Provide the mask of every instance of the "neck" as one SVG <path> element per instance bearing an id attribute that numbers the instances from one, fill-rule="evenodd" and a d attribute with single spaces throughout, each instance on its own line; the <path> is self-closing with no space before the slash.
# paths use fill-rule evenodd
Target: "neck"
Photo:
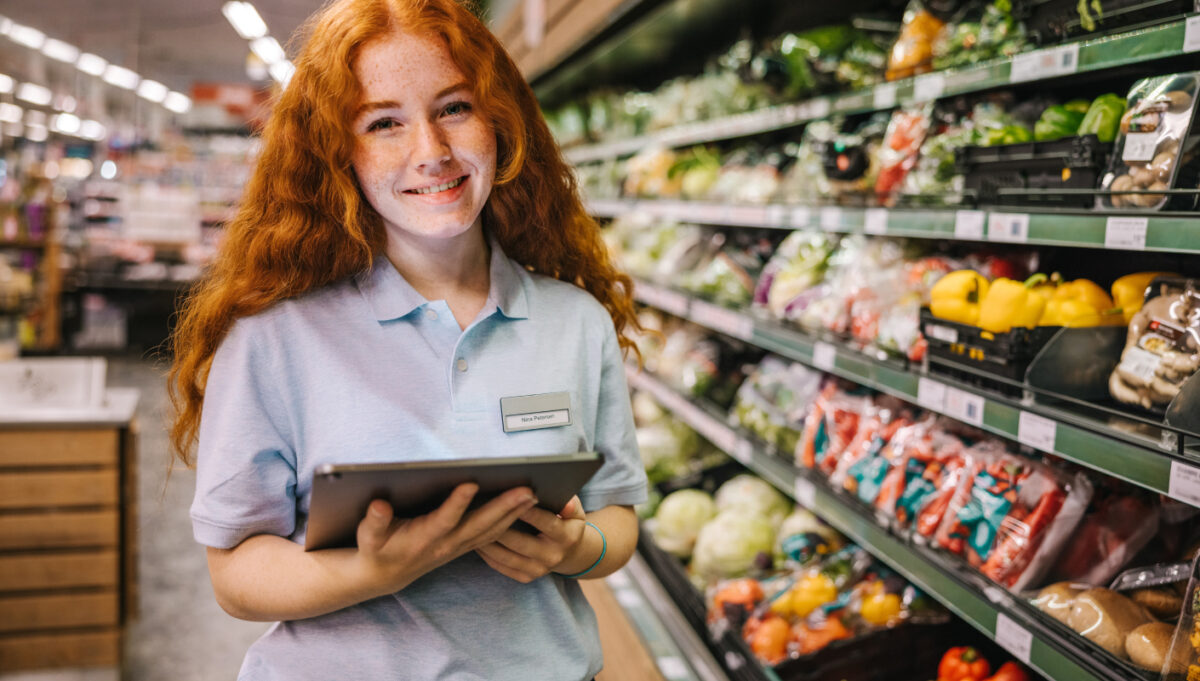
<path id="1" fill-rule="evenodd" d="M 405 235 L 389 234 L 386 252 L 388 259 L 411 286 L 427 300 L 446 300 L 460 321 L 473 318 L 486 300 L 490 286 L 490 252 L 481 227 L 478 223 L 462 235 L 449 239 L 423 239 Z"/>

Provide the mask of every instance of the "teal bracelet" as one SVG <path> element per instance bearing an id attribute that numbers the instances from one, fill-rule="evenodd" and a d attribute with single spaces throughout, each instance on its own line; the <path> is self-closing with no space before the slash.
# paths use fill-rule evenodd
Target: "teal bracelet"
<path id="1" fill-rule="evenodd" d="M 586 526 L 590 526 L 600 534 L 602 541 L 602 550 L 599 556 L 591 566 L 580 572 L 568 575 L 562 575 L 563 578 L 574 579 L 579 578 L 587 574 L 597 567 L 602 561 L 605 556 L 607 548 L 607 543 L 605 535 L 596 525 L 591 522 L 585 522 Z"/>

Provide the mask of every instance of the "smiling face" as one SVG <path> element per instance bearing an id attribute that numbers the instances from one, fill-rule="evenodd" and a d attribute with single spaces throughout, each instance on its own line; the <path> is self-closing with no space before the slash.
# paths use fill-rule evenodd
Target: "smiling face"
<path id="1" fill-rule="evenodd" d="M 453 239 L 479 227 L 481 212 L 491 191 L 496 168 L 496 135 L 475 104 L 472 89 L 440 39 L 406 33 L 394 33 L 363 46 L 353 67 L 362 88 L 363 97 L 352 127 L 356 142 L 352 164 L 365 198 L 383 218 L 390 244 L 404 243 L 419 247 L 434 247 L 437 240 Z"/>

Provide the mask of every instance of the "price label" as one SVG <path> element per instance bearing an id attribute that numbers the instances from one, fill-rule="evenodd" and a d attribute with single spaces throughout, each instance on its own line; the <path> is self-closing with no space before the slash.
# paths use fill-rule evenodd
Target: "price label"
<path id="1" fill-rule="evenodd" d="M 931 338 L 944 342 L 953 344 L 958 342 L 958 333 L 956 329 L 939 325 L 930 324 L 926 328 L 926 334 Z"/>
<path id="2" fill-rule="evenodd" d="M 738 439 L 734 449 L 730 454 L 738 461 L 746 465 L 750 465 L 752 460 L 754 446 L 750 441 L 743 439 Z"/>
<path id="3" fill-rule="evenodd" d="M 673 315 L 680 317 L 688 317 L 689 298 L 679 293 L 652 285 L 638 282 L 635 286 L 635 290 L 639 299 L 646 304 Z"/>
<path id="4" fill-rule="evenodd" d="M 1028 233 L 1030 216 L 1026 214 L 1002 213 L 991 213 L 988 218 L 988 237 L 990 241 L 1022 243 L 1028 241 Z"/>
<path id="5" fill-rule="evenodd" d="M 949 387 L 946 389 L 944 414 L 963 422 L 978 426 L 983 426 L 983 418 L 986 401 L 983 397 L 956 388 Z"/>
<path id="6" fill-rule="evenodd" d="M 827 98 L 818 98 L 807 103 L 807 117 L 813 119 L 820 119 L 829 115 L 831 111 L 831 101 Z"/>
<path id="7" fill-rule="evenodd" d="M 1010 74 L 1010 83 L 1022 82 L 1071 74 L 1076 72 L 1078 68 L 1078 61 L 1079 43 L 1073 43 L 1055 48 L 1040 50 L 1017 55 L 1013 58 Z"/>
<path id="8" fill-rule="evenodd" d="M 1172 461 L 1169 482 L 1168 494 L 1174 498 L 1196 506 L 1200 508 L 1200 468 L 1189 465 L 1179 461 Z"/>
<path id="9" fill-rule="evenodd" d="M 764 207 L 760 206 L 731 206 L 728 211 L 727 218 L 728 223 L 740 226 L 758 226 L 763 225 L 766 221 L 766 212 Z"/>
<path id="10" fill-rule="evenodd" d="M 1105 243 L 1106 248 L 1129 250 L 1145 250 L 1146 240 L 1148 225 L 1148 218 L 1142 217 L 1109 217 L 1106 222 Z"/>
<path id="11" fill-rule="evenodd" d="M 814 484 L 809 480 L 803 476 L 797 475 L 795 482 L 795 500 L 802 506 L 811 510 L 815 507 L 816 489 Z"/>
<path id="12" fill-rule="evenodd" d="M 918 385 L 917 401 L 919 405 L 928 409 L 940 412 L 945 409 L 947 386 L 941 383 L 931 379 L 920 377 Z"/>
<path id="13" fill-rule="evenodd" d="M 809 227 L 811 216 L 811 210 L 807 207 L 802 206 L 800 207 L 794 207 L 791 212 L 791 226 L 797 228 Z"/>
<path id="14" fill-rule="evenodd" d="M 819 341 L 813 345 L 813 363 L 816 368 L 826 371 L 832 371 L 835 367 L 837 354 L 835 346 L 825 342 Z"/>
<path id="15" fill-rule="evenodd" d="M 875 109 L 890 109 L 896 105 L 897 97 L 897 84 L 893 82 L 877 85 L 874 90 L 873 99 Z"/>
<path id="16" fill-rule="evenodd" d="M 663 656 L 655 659 L 659 671 L 665 679 L 671 680 L 678 679 L 687 679 L 691 677 L 691 673 L 689 668 L 685 662 L 680 657 L 674 656 Z"/>
<path id="17" fill-rule="evenodd" d="M 978 240 L 983 240 L 985 231 L 986 212 L 977 210 L 957 210 L 955 217 L 955 236 L 957 239 Z"/>
<path id="18" fill-rule="evenodd" d="M 777 227 L 785 227 L 788 223 L 788 213 L 785 206 L 774 204 L 767 207 L 766 212 L 766 222 L 768 226 Z"/>
<path id="19" fill-rule="evenodd" d="M 923 102 L 935 100 L 941 97 L 945 90 L 945 79 L 943 74 L 939 73 L 931 73 L 916 77 L 914 80 L 914 100 L 918 102 Z"/>
<path id="20" fill-rule="evenodd" d="M 864 218 L 864 229 L 865 233 L 875 235 L 883 235 L 887 233 L 887 229 L 889 210 L 882 208 L 870 208 L 865 211 Z"/>
<path id="21" fill-rule="evenodd" d="M 842 215 L 842 209 L 838 207 L 823 207 L 820 212 L 820 225 L 823 230 L 834 231 L 841 229 Z"/>
<path id="22" fill-rule="evenodd" d="M 1186 52 L 1200 51 L 1200 15 L 1190 17 L 1186 20 L 1184 40 L 1182 50 Z"/>
<path id="23" fill-rule="evenodd" d="M 1158 142 L 1158 132 L 1143 132 L 1141 133 L 1128 133 L 1125 137 L 1124 146 L 1122 152 L 1122 160 L 1129 162 L 1148 162 L 1153 160 Z"/>
<path id="24" fill-rule="evenodd" d="M 1055 421 L 1029 412 L 1021 411 L 1019 418 L 1017 439 L 1021 443 L 1043 451 L 1053 453 L 1056 442 L 1056 431 L 1057 425 Z"/>
<path id="25" fill-rule="evenodd" d="M 689 318 L 696 323 L 711 329 L 739 339 L 749 341 L 753 336 L 753 320 L 735 311 L 701 301 L 692 301 Z"/>
<path id="26" fill-rule="evenodd" d="M 995 639 L 996 643 L 1007 650 L 1023 663 L 1029 666 L 1033 638 L 1031 633 L 1003 613 L 998 613 L 997 617 Z"/>

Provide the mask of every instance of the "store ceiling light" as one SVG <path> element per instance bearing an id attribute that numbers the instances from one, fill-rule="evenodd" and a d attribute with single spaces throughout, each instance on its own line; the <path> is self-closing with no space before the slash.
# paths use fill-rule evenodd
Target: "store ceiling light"
<path id="1" fill-rule="evenodd" d="M 270 76 L 282 86 L 286 88 L 295 71 L 294 65 L 289 61 L 282 61 L 271 65 L 269 68 Z"/>
<path id="2" fill-rule="evenodd" d="M 30 48 L 36 50 L 41 48 L 45 42 L 46 38 L 45 34 L 31 27 L 13 23 L 8 30 L 8 37 L 13 41 Z"/>
<path id="3" fill-rule="evenodd" d="M 286 54 L 277 40 L 273 37 L 269 36 L 265 36 L 254 40 L 250 42 L 250 50 L 263 61 L 269 65 L 279 63 L 287 60 Z"/>
<path id="4" fill-rule="evenodd" d="M 9 123 L 20 123 L 23 118 L 23 110 L 19 106 L 5 102 L 0 102 L 0 122 Z"/>
<path id="5" fill-rule="evenodd" d="M 180 114 L 186 113 L 190 110 L 192 103 L 188 97 L 180 93 L 171 91 L 167 94 L 162 103 L 164 107 L 173 112 Z"/>
<path id="6" fill-rule="evenodd" d="M 45 127 L 47 117 L 45 113 L 39 110 L 30 109 L 25 111 L 23 121 L 27 126 L 30 125 Z"/>
<path id="7" fill-rule="evenodd" d="M 10 77 L 4 74 L 0 74 L 0 92 L 5 94 L 13 92 L 15 85 L 15 81 Z"/>
<path id="8" fill-rule="evenodd" d="M 57 132 L 70 135 L 75 135 L 80 131 L 81 121 L 77 116 L 67 113 L 61 113 L 51 119 L 51 128 Z"/>
<path id="9" fill-rule="evenodd" d="M 138 87 L 137 92 L 138 96 L 155 103 L 162 103 L 169 91 L 167 87 L 161 83 L 157 81 L 147 79 L 142 81 Z"/>
<path id="10" fill-rule="evenodd" d="M 60 40 L 54 39 L 47 39 L 41 49 L 42 53 L 46 56 L 61 62 L 69 63 L 73 63 L 78 59 L 80 52 L 78 48 L 70 44 Z"/>
<path id="11" fill-rule="evenodd" d="M 77 106 L 78 102 L 73 96 L 67 95 L 58 95 L 55 99 L 51 107 L 60 112 L 73 113 Z"/>
<path id="12" fill-rule="evenodd" d="M 103 76 L 103 80 L 108 83 L 121 88 L 132 90 L 136 88 L 141 79 L 139 75 L 133 71 L 116 65 L 111 64 L 106 67 Z"/>
<path id="13" fill-rule="evenodd" d="M 25 129 L 25 138 L 31 141 L 38 142 L 45 141 L 48 137 L 48 129 L 43 125 L 26 124 Z"/>
<path id="14" fill-rule="evenodd" d="M 90 140 L 97 141 L 104 139 L 107 133 L 105 126 L 94 120 L 88 119 L 82 121 L 79 130 L 79 136 Z"/>
<path id="15" fill-rule="evenodd" d="M 47 106 L 51 101 L 53 96 L 51 90 L 45 87 L 32 83 L 21 83 L 16 90 L 16 98 L 38 106 Z"/>
<path id="16" fill-rule="evenodd" d="M 83 53 L 78 58 L 76 62 L 76 67 L 83 72 L 93 76 L 101 76 L 105 71 L 108 65 L 107 61 L 97 55 L 89 53 Z"/>
<path id="17" fill-rule="evenodd" d="M 0 35 L 8 35 L 14 23 L 8 18 L 0 15 Z"/>
<path id="18" fill-rule="evenodd" d="M 265 36 L 267 32 L 267 26 L 253 5 L 248 2 L 235 0 L 225 3 L 222 7 L 222 12 L 242 39 L 251 40 Z"/>

